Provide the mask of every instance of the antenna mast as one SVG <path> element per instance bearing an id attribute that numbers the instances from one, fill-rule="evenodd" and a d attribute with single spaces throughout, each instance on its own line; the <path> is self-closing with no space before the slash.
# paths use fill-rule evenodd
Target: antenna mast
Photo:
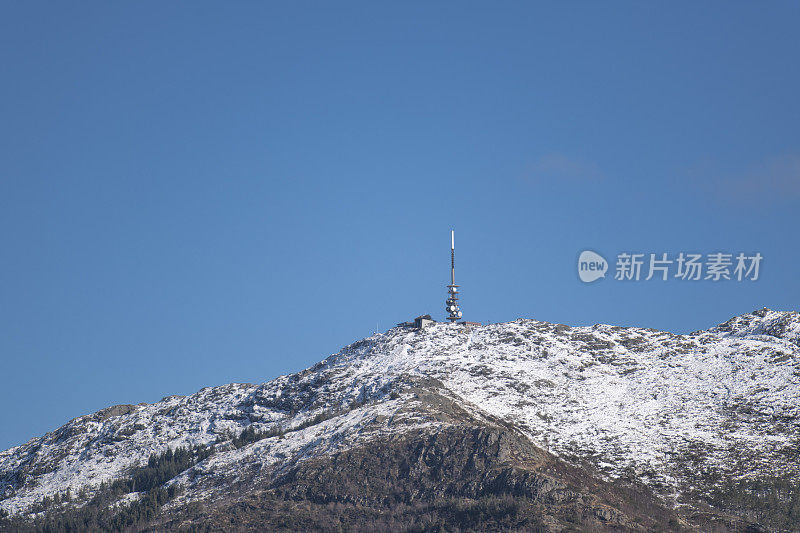
<path id="1" fill-rule="evenodd" d="M 455 284 L 454 269 L 454 231 L 451 230 L 451 283 L 448 287 L 448 297 L 446 301 L 446 309 L 449 313 L 448 319 L 452 323 L 460 319 L 462 315 L 458 305 L 458 285 Z"/>

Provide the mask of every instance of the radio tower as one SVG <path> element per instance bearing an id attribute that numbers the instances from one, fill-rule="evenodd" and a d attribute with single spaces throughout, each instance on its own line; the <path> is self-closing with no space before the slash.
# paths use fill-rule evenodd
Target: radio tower
<path id="1" fill-rule="evenodd" d="M 451 231 L 451 283 L 448 287 L 448 297 L 446 301 L 446 311 L 450 312 L 447 318 L 452 323 L 458 320 L 462 317 L 462 313 L 459 308 L 458 303 L 458 285 L 455 284 L 454 271 L 454 231 Z"/>

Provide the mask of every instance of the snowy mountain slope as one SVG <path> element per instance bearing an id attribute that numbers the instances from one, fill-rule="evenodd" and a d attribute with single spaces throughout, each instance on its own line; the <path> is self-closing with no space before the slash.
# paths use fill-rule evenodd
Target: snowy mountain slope
<path id="1" fill-rule="evenodd" d="M 375 442 L 388 443 L 409 434 L 435 434 L 464 420 L 508 425 L 538 446 L 571 463 L 583 465 L 607 480 L 635 479 L 647 485 L 670 506 L 699 508 L 701 496 L 715 490 L 724 481 L 781 477 L 800 480 L 800 319 L 797 314 L 762 310 L 733 319 L 710 330 L 683 335 L 638 328 L 609 326 L 573 327 L 528 320 L 477 327 L 438 324 L 421 331 L 398 327 L 352 344 L 309 369 L 259 385 L 235 384 L 204 389 L 189 397 L 170 397 L 151 405 L 119 406 L 72 420 L 60 429 L 0 454 L 0 508 L 12 514 L 23 513 L 44 497 L 69 489 L 73 495 L 96 489 L 100 483 L 124 477 L 131 467 L 146 464 L 149 456 L 177 446 L 200 445 L 212 447 L 214 454 L 171 481 L 185 490 L 170 506 L 222 497 L 235 483 L 266 483 L 317 457 L 326 457 Z M 237 448 L 230 440 L 248 427 L 276 434 Z"/>
<path id="2" fill-rule="evenodd" d="M 748 314 L 735 317 L 709 331 L 736 337 L 743 337 L 758 338 L 766 336 L 786 340 L 800 347 L 800 322 L 798 322 L 796 313 L 784 313 L 772 312 L 766 309 L 761 309 Z"/>

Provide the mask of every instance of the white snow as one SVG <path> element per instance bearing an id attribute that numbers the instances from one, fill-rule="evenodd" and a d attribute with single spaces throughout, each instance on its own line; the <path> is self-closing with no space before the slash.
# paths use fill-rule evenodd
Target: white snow
<path id="1" fill-rule="evenodd" d="M 335 410 L 342 414 L 300 430 L 258 441 L 238 450 L 222 444 L 214 455 L 173 481 L 195 487 L 184 497 L 199 497 L 212 489 L 211 479 L 234 479 L 246 465 L 269 476 L 300 461 L 414 428 L 436 431 L 436 423 L 408 409 L 412 396 L 399 392 L 410 377 L 435 378 L 470 411 L 476 410 L 515 424 L 539 445 L 568 460 L 583 458 L 611 479 L 631 468 L 647 483 L 664 484 L 663 496 L 679 492 L 684 474 L 675 468 L 675 458 L 688 450 L 703 449 L 703 467 L 738 476 L 733 459 L 745 452 L 753 468 L 799 475 L 797 460 L 783 452 L 800 441 L 800 325 L 798 314 L 764 310 L 735 318 L 720 327 L 686 336 L 645 329 L 608 326 L 570 327 L 529 320 L 478 327 L 438 324 L 420 331 L 397 327 L 350 345 L 310 369 L 257 386 L 234 384 L 204 389 L 188 397 L 169 397 L 155 404 L 134 406 L 131 413 L 104 418 L 99 413 L 78 418 L 53 432 L 0 454 L 0 508 L 19 513 L 46 495 L 71 489 L 72 494 L 125 474 L 127 468 L 146 463 L 149 455 L 172 447 L 221 442 L 252 424 L 261 431 L 276 426 L 291 430 L 320 413 Z"/>

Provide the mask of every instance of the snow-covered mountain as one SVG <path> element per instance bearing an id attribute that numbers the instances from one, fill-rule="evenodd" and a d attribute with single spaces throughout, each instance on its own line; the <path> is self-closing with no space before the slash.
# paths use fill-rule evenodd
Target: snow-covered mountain
<path id="1" fill-rule="evenodd" d="M 722 530 L 739 520 L 778 530 L 790 522 L 758 515 L 758 488 L 777 500 L 778 516 L 784 504 L 789 518 L 800 484 L 800 314 L 765 309 L 737 317 L 710 330 L 681 335 L 648 329 L 602 325 L 575 327 L 523 319 L 484 327 L 438 323 L 420 331 L 400 326 L 349 345 L 312 368 L 259 385 L 235 384 L 206 388 L 188 397 L 170 396 L 155 404 L 114 406 L 69 422 L 57 430 L 0 453 L 0 510 L 16 518 L 79 507 L 115 480 L 124 479 L 153 456 L 182 446 L 203 450 L 202 460 L 168 480 L 164 486 L 180 488 L 162 507 L 175 513 L 191 504 L 238 501 L 257 490 L 276 490 L 285 498 L 348 501 L 346 497 L 315 494 L 324 483 L 300 482 L 298 476 L 334 457 L 352 457 L 353 450 L 387 450 L 411 436 L 437 449 L 457 446 L 434 441 L 453 429 L 489 428 L 491 434 L 458 441 L 463 448 L 478 438 L 484 447 L 510 437 L 515 444 L 491 460 L 525 471 L 536 470 L 525 457 L 539 456 L 539 482 L 552 479 L 582 494 L 583 515 L 621 529 L 647 528 L 632 509 L 629 498 L 579 485 L 592 483 L 641 488 L 654 496 L 654 503 L 675 514 L 671 524 L 677 528 L 704 528 L 712 514 Z M 584 472 L 568 483 L 554 473 L 556 464 Z M 134 488 L 117 498 L 116 508 L 145 496 Z M 543 530 L 559 531 L 559 517 L 543 522 Z M 70 502 L 60 502 L 69 488 Z"/>

